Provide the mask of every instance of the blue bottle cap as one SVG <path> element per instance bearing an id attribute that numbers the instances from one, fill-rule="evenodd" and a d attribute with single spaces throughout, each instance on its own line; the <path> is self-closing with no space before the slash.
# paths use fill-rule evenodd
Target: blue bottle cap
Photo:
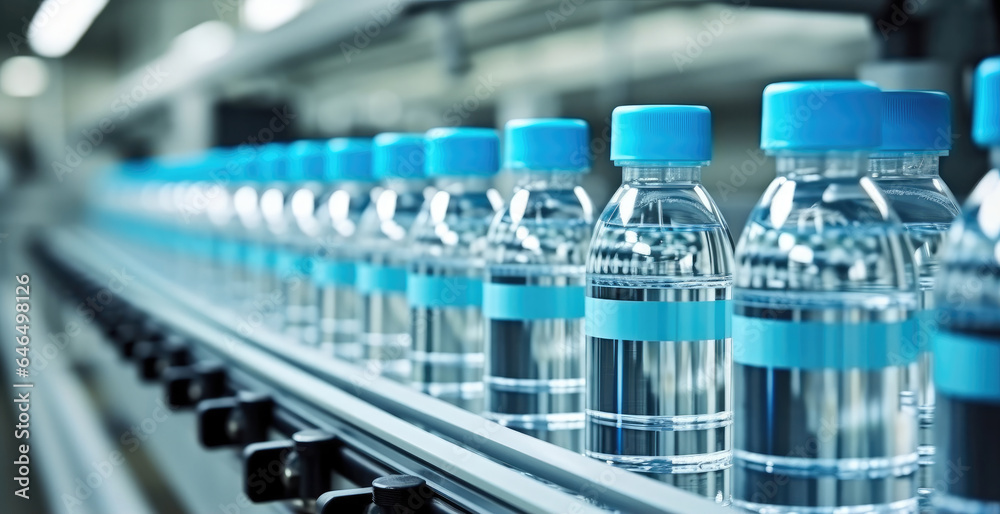
<path id="1" fill-rule="evenodd" d="M 118 168 L 119 172 L 124 176 L 137 179 L 148 178 L 155 180 L 162 179 L 158 176 L 160 173 L 160 164 L 158 160 L 153 158 L 136 158 L 122 162 Z"/>
<path id="2" fill-rule="evenodd" d="M 255 159 L 259 170 L 259 179 L 268 182 L 275 182 L 286 181 L 290 179 L 289 153 L 289 145 L 282 143 L 269 143 L 259 148 Z"/>
<path id="3" fill-rule="evenodd" d="M 197 171 L 196 180 L 212 182 L 228 182 L 234 178 L 229 169 L 233 152 L 231 148 L 218 147 L 210 149 L 203 154 L 200 160 L 200 164 Z"/>
<path id="4" fill-rule="evenodd" d="M 372 169 L 372 138 L 332 138 L 327 143 L 329 154 L 329 163 L 327 179 L 332 180 L 367 181 L 374 180 Z"/>
<path id="5" fill-rule="evenodd" d="M 763 93 L 761 148 L 770 151 L 787 150 L 806 151 L 851 150 L 874 150 L 880 147 L 882 140 L 882 93 L 877 87 L 854 80 L 831 80 L 825 81 L 782 82 L 768 85 Z"/>
<path id="6" fill-rule="evenodd" d="M 423 134 L 415 133 L 383 133 L 377 135 L 373 138 L 372 157 L 373 175 L 375 179 L 396 178 L 425 178 L 425 139 Z"/>
<path id="7" fill-rule="evenodd" d="M 325 179 L 325 173 L 327 166 L 327 149 L 324 141 L 310 140 L 300 140 L 288 145 L 289 179 L 296 182 L 307 181 L 320 181 Z"/>
<path id="8" fill-rule="evenodd" d="M 974 98 L 972 131 L 974 140 L 978 145 L 987 147 L 1000 145 L 1000 55 L 983 60 L 976 69 L 974 83 Z"/>
<path id="9" fill-rule="evenodd" d="M 703 106 L 677 105 L 617 106 L 612 113 L 610 158 L 618 165 L 636 162 L 705 162 L 711 159 L 712 145 L 710 109 Z"/>
<path id="10" fill-rule="evenodd" d="M 577 119 L 517 119 L 507 122 L 505 127 L 504 168 L 511 171 L 548 171 L 585 172 L 590 169 L 589 134 L 588 126 L 585 121 Z"/>
<path id="11" fill-rule="evenodd" d="M 426 133 L 427 145 L 427 162 L 426 167 L 428 176 L 492 176 L 499 170 L 499 138 L 495 130 L 483 128 L 433 128 Z"/>
<path id="12" fill-rule="evenodd" d="M 945 152 L 951 149 L 951 105 L 949 96 L 943 92 L 931 91 L 883 91 L 882 144 L 879 151 L 922 151 Z"/>

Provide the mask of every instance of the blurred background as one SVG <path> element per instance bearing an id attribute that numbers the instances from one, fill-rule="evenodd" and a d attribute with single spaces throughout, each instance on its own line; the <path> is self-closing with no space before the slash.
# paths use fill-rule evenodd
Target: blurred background
<path id="1" fill-rule="evenodd" d="M 715 116 L 715 157 L 703 178 L 737 234 L 748 210 L 773 175 L 772 163 L 758 154 L 760 91 L 769 82 L 792 79 L 862 77 L 885 87 L 946 90 L 954 100 L 955 150 L 942 164 L 942 176 L 963 197 L 986 168 L 984 153 L 973 148 L 969 136 L 969 74 L 975 63 L 997 50 L 998 2 L 990 0 L 732 0 L 728 1 L 486 0 L 477 1 L 423 0 L 5 0 L 0 6 L 0 117 L 0 179 L 10 187 L 31 183 L 45 186 L 45 197 L 67 194 L 66 207 L 95 171 L 124 158 L 195 152 L 214 146 L 304 138 L 371 135 L 386 130 L 422 131 L 442 124 L 499 127 L 512 117 L 575 116 L 591 123 L 595 171 L 587 184 L 596 203 L 604 204 L 620 178 L 608 159 L 608 123 L 611 110 L 621 104 L 688 103 L 708 105 Z"/>
<path id="2" fill-rule="evenodd" d="M 979 60 L 1000 50 L 1000 0 L 468 0 L 2 0 L 0 8 L 0 245 L 11 233 L 74 218 L 89 180 L 126 158 L 195 153 L 213 147 L 298 139 L 372 135 L 385 131 L 423 131 L 436 126 L 501 126 L 513 117 L 578 117 L 590 122 L 594 170 L 585 184 L 597 205 L 606 204 L 621 176 L 608 160 L 610 114 L 615 105 L 681 103 L 708 105 L 714 115 L 714 160 L 702 177 L 737 236 L 753 203 L 773 176 L 773 162 L 759 153 L 760 94 L 766 84 L 780 80 L 861 77 L 888 89 L 933 89 L 948 92 L 953 99 L 954 149 L 942 162 L 942 176 L 961 199 L 988 168 L 986 155 L 970 139 L 970 75 Z M 144 454 L 140 452 L 132 464 L 164 513 L 181 509 L 177 492 L 163 486 L 164 477 L 142 475 Z M 138 415 L 147 417 L 155 395 L 136 400 Z M 173 436 L 163 434 L 161 458 L 168 458 Z M 37 510 L 74 511 L 66 506 L 33 504 Z M 0 408 L 0 424 L 8 426 L 10 413 Z M 129 431 L 126 423 L 110 432 Z"/>

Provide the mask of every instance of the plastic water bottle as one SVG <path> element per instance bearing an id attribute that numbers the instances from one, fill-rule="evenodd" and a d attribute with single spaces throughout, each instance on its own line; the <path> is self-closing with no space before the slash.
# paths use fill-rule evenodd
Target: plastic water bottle
<path id="1" fill-rule="evenodd" d="M 227 302 L 233 299 L 231 281 L 241 278 L 237 275 L 242 257 L 242 249 L 238 242 L 240 237 L 240 223 L 235 209 L 234 198 L 235 186 L 241 179 L 239 175 L 239 150 L 228 148 L 220 148 L 212 151 L 206 175 L 207 186 L 202 195 L 204 199 L 204 213 L 210 227 L 210 236 L 212 240 L 212 256 L 214 263 L 212 273 L 206 283 L 215 299 Z"/>
<path id="2" fill-rule="evenodd" d="M 330 191 L 321 198 L 314 216 L 321 228 L 322 250 L 312 267 L 312 279 L 318 290 L 320 316 L 318 326 L 319 343 L 337 357 L 350 362 L 357 361 L 361 355 L 359 306 L 360 298 L 355 287 L 356 263 L 362 256 L 356 244 L 358 223 L 364 210 L 369 204 L 373 182 L 370 138 L 335 138 L 328 142 L 328 178 L 333 181 Z"/>
<path id="3" fill-rule="evenodd" d="M 731 234 L 719 210 L 701 182 L 701 167 L 711 159 L 711 114 L 702 106 L 661 105 L 616 107 L 612 115 L 611 158 L 622 168 L 623 182 L 597 222 L 587 261 L 586 334 L 587 387 L 585 453 L 592 457 L 727 503 L 732 455 L 731 335 L 730 331 L 733 258 Z"/>
<path id="4" fill-rule="evenodd" d="M 249 261 L 255 277 L 255 292 L 248 316 L 261 318 L 264 324 L 274 329 L 280 329 L 284 306 L 284 296 L 277 271 L 279 246 L 289 230 L 290 221 L 286 216 L 285 206 L 286 198 L 290 191 L 288 152 L 287 144 L 282 143 L 270 143 L 260 148 L 254 161 L 257 168 L 254 173 L 260 182 L 257 189 L 259 193 L 258 206 L 262 226 L 256 233 L 257 238 L 252 246 Z"/>
<path id="5" fill-rule="evenodd" d="M 256 294 L 259 271 L 259 250 L 263 248 L 258 242 L 263 225 L 259 204 L 262 183 L 257 149 L 249 146 L 237 150 L 227 168 L 233 178 L 227 182 L 227 189 L 232 200 L 232 207 L 235 215 L 231 231 L 227 231 L 227 243 L 224 252 L 232 262 L 229 280 L 228 295 L 239 308 L 245 307 Z"/>
<path id="6" fill-rule="evenodd" d="M 505 129 L 504 167 L 517 177 L 510 203 L 492 223 L 488 238 L 491 255 L 486 271 L 483 293 L 483 315 L 485 319 L 485 417 L 503 425 L 581 453 L 583 445 L 585 377 L 584 372 L 584 311 L 586 254 L 593 227 L 593 204 L 579 182 L 590 167 L 588 127 L 585 121 L 570 119 L 526 119 L 509 121 Z"/>
<path id="7" fill-rule="evenodd" d="M 917 298 L 912 246 L 884 194 L 868 176 L 869 153 L 882 143 L 882 94 L 877 88 L 855 81 L 808 81 L 771 84 L 764 90 L 761 147 L 777 158 L 777 176 L 751 213 L 736 250 L 737 267 L 733 317 L 735 417 L 733 504 L 748 510 L 767 513 L 915 512 L 917 508 L 916 473 L 917 469 L 916 406 L 903 381 L 918 355 L 906 348 L 916 331 Z"/>
<path id="8" fill-rule="evenodd" d="M 279 237 L 280 243 L 276 258 L 276 270 L 283 294 L 284 306 L 283 327 L 285 333 L 295 339 L 308 344 L 316 344 L 318 339 L 316 328 L 319 316 L 317 296 L 317 289 L 313 286 L 311 278 L 313 260 L 324 250 L 320 239 L 321 227 L 315 215 L 317 201 L 329 186 L 326 174 L 328 152 L 326 141 L 302 140 L 289 144 L 288 149 L 288 191 L 284 199 L 283 209 L 285 230 Z"/>
<path id="9" fill-rule="evenodd" d="M 417 389 L 477 413 L 482 412 L 484 355 L 483 351 L 482 288 L 489 225 L 502 203 L 498 192 L 490 188 L 492 179 L 499 169 L 499 138 L 494 130 L 479 128 L 437 128 L 427 132 L 427 173 L 435 182 L 435 192 L 428 199 L 414 228 L 411 240 L 416 254 L 408 269 L 407 294 L 412 313 L 412 384 Z"/>
<path id="10" fill-rule="evenodd" d="M 357 242 L 364 255 L 356 268 L 356 288 L 361 297 L 362 343 L 362 362 L 368 375 L 383 375 L 402 382 L 408 381 L 410 376 L 410 313 L 406 293 L 406 267 L 412 252 L 406 245 L 410 230 L 424 201 L 424 190 L 428 185 L 424 168 L 424 134 L 396 133 L 382 133 L 373 139 L 373 176 L 382 180 L 384 187 L 362 214 Z"/>
<path id="11" fill-rule="evenodd" d="M 935 458 L 934 505 L 939 513 L 957 513 L 980 514 L 1000 512 L 1000 490 L 996 487 L 1000 476 L 1000 448 L 996 443 L 1000 422 L 1000 277 L 1000 177 L 997 170 L 1000 166 L 1000 57 L 992 57 L 982 62 L 977 70 L 974 83 L 973 138 L 978 145 L 992 149 L 993 168 L 978 185 L 967 201 L 962 214 L 949 232 L 936 285 L 940 324 L 933 342 L 937 404 L 935 443 L 937 454 Z"/>
<path id="12" fill-rule="evenodd" d="M 885 91 L 883 95 L 883 143 L 878 152 L 872 155 L 870 166 L 871 174 L 903 224 L 913 246 L 919 289 L 918 331 L 908 343 L 906 351 L 917 354 L 917 362 L 911 366 L 907 378 L 907 388 L 915 394 L 919 410 L 918 431 L 920 465 L 918 483 L 921 504 L 927 507 L 933 486 L 932 468 L 934 455 L 932 427 L 934 416 L 933 366 L 930 343 L 935 325 L 934 296 L 934 277 L 938 270 L 939 256 L 947 232 L 960 210 L 953 195 L 938 173 L 939 157 L 947 154 L 951 147 L 950 99 L 945 93 L 926 91 Z"/>

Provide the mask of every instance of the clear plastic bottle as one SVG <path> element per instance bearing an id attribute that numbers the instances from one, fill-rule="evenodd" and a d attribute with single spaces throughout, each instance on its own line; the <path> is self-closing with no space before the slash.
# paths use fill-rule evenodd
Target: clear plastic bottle
<path id="1" fill-rule="evenodd" d="M 732 363 L 730 326 L 733 255 L 731 234 L 718 208 L 701 182 L 701 167 L 711 159 L 711 113 L 702 106 L 661 105 L 617 107 L 612 114 L 611 158 L 622 168 L 623 182 L 597 222 L 587 261 L 586 333 L 587 385 L 585 454 L 728 504 L 733 414 L 731 386 Z"/>
<path id="2" fill-rule="evenodd" d="M 492 222 L 488 238 L 490 251 L 483 288 L 483 314 L 485 322 L 485 418 L 580 453 L 583 443 L 585 378 L 584 371 L 584 311 L 586 254 L 594 223 L 593 203 L 579 183 L 590 167 L 588 127 L 585 121 L 570 119 L 526 119 L 507 122 L 505 130 L 504 167 L 517 177 L 510 203 Z"/>
<path id="3" fill-rule="evenodd" d="M 934 278 L 939 266 L 939 256 L 947 232 L 960 210 L 954 196 L 939 175 L 939 157 L 947 154 L 951 147 L 951 117 L 950 100 L 946 93 L 927 91 L 884 91 L 883 96 L 883 142 L 878 152 L 871 156 L 870 173 L 904 226 L 914 249 L 914 258 L 919 284 L 918 332 L 907 342 L 906 351 L 916 353 L 917 361 L 908 369 L 907 388 L 915 394 L 919 410 L 918 430 L 920 465 L 918 483 L 921 505 L 928 507 L 933 487 L 933 429 L 934 410 L 933 365 L 930 343 L 936 324 L 934 305 Z"/>
<path id="4" fill-rule="evenodd" d="M 483 351 L 482 286 L 489 225 L 502 203 L 499 193 L 491 188 L 492 179 L 499 169 L 499 139 L 495 130 L 479 128 L 437 128 L 427 132 L 427 175 L 434 179 L 436 191 L 428 199 L 412 232 L 411 242 L 416 255 L 409 265 L 407 277 L 407 295 L 411 310 L 411 331 L 413 342 L 411 381 L 414 387 L 432 396 L 440 398 L 477 413 L 482 412 L 484 355 Z"/>
<path id="5" fill-rule="evenodd" d="M 939 329 L 933 340 L 937 402 L 935 437 L 936 456 L 933 503 L 938 513 L 986 514 L 1000 512 L 1000 490 L 996 487 L 1000 476 L 1000 446 L 996 442 L 1000 427 L 1000 276 L 1000 120 L 1000 56 L 983 60 L 977 70 L 974 83 L 973 138 L 978 145 L 992 149 L 993 169 L 983 178 L 965 204 L 962 214 L 949 232 L 936 285 L 936 299 L 939 310 Z"/>
<path id="6" fill-rule="evenodd" d="M 312 279 L 318 290 L 319 310 L 318 335 L 319 345 L 339 358 L 352 363 L 361 357 L 359 304 L 360 298 L 355 287 L 356 264 L 362 255 L 356 245 L 358 224 L 362 214 L 370 202 L 374 180 L 372 173 L 371 138 L 334 138 L 327 142 L 328 152 L 327 177 L 333 181 L 329 192 L 319 199 L 315 214 L 321 233 L 319 238 L 321 248 L 312 268 Z"/>
<path id="7" fill-rule="evenodd" d="M 254 160 L 255 173 L 260 182 L 257 186 L 259 194 L 257 208 L 260 214 L 261 226 L 256 232 L 249 260 L 254 276 L 254 293 L 246 315 L 254 319 L 261 318 L 264 324 L 275 330 L 280 329 L 285 301 L 284 295 L 277 271 L 279 249 L 288 233 L 291 221 L 286 215 L 285 206 L 286 198 L 290 192 L 288 152 L 287 143 L 270 143 L 260 148 Z"/>
<path id="8" fill-rule="evenodd" d="M 237 150 L 230 148 L 219 148 L 212 151 L 211 163 L 207 172 L 208 185 L 202 194 L 205 204 L 204 213 L 211 228 L 213 268 L 211 275 L 206 283 L 214 300 L 226 302 L 232 299 L 230 281 L 237 278 L 235 274 L 242 257 L 242 249 L 238 243 L 239 223 L 233 200 L 234 186 L 240 179 L 237 175 L 238 168 L 237 164 L 238 154 Z"/>
<path id="9" fill-rule="evenodd" d="M 321 227 L 315 216 L 317 199 L 323 196 L 329 185 L 326 175 L 328 152 L 326 141 L 310 140 L 300 140 L 288 145 L 288 190 L 284 200 L 283 213 L 286 227 L 284 233 L 280 235 L 275 267 L 283 296 L 284 309 L 283 322 L 284 332 L 294 339 L 307 344 L 316 344 L 318 340 L 317 324 L 319 317 L 317 291 L 311 280 L 313 262 L 323 249 L 320 239 Z"/>
<path id="10" fill-rule="evenodd" d="M 355 283 L 361 299 L 362 341 L 361 362 L 369 376 L 383 375 L 401 382 L 408 382 L 410 377 L 410 313 L 406 292 L 406 267 L 412 255 L 406 245 L 411 228 L 423 204 L 428 183 L 424 169 L 425 143 L 423 134 L 399 133 L 382 133 L 373 138 L 373 176 L 383 181 L 383 188 L 363 213 L 359 226 L 357 242 L 364 255 L 357 265 Z"/>
<path id="11" fill-rule="evenodd" d="M 233 179 L 226 188 L 230 191 L 235 218 L 230 235 L 226 238 L 231 242 L 226 253 L 234 261 L 230 277 L 229 296 L 240 313 L 254 301 L 257 291 L 261 264 L 266 264 L 266 259 L 261 257 L 263 248 L 260 240 L 264 222 L 259 207 L 259 201 L 263 181 L 260 176 L 261 168 L 258 160 L 259 148 L 246 146 L 239 148 L 233 157 L 232 164 L 227 170 L 232 170 Z"/>
<path id="12" fill-rule="evenodd" d="M 908 367 L 916 363 L 917 353 L 904 350 L 916 330 L 917 288 L 912 249 L 904 229 L 882 192 L 868 176 L 869 152 L 881 146 L 882 94 L 877 88 L 855 81 L 808 81 L 771 84 L 764 90 L 761 147 L 777 158 L 777 175 L 752 212 L 737 247 L 733 323 L 736 433 L 734 443 L 733 504 L 751 511 L 773 513 L 916 512 L 917 422 L 915 400 L 904 385 Z"/>

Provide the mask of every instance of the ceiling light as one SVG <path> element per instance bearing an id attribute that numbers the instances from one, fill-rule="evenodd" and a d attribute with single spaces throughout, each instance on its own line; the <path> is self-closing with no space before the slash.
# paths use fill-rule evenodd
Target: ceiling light
<path id="1" fill-rule="evenodd" d="M 311 5 L 312 0 L 244 0 L 240 14 L 243 25 L 252 30 L 262 32 L 268 31 L 284 24 L 293 19 Z"/>
<path id="2" fill-rule="evenodd" d="M 25 56 L 17 56 L 7 59 L 0 67 L 0 91 L 14 97 L 30 97 L 37 96 L 45 90 L 48 80 L 48 75 L 45 63 L 40 58 Z"/>
<path id="3" fill-rule="evenodd" d="M 56 58 L 64 56 L 72 50 L 107 4 L 109 0 L 43 0 L 28 27 L 27 34 L 29 44 L 34 52 L 42 56 Z"/>

